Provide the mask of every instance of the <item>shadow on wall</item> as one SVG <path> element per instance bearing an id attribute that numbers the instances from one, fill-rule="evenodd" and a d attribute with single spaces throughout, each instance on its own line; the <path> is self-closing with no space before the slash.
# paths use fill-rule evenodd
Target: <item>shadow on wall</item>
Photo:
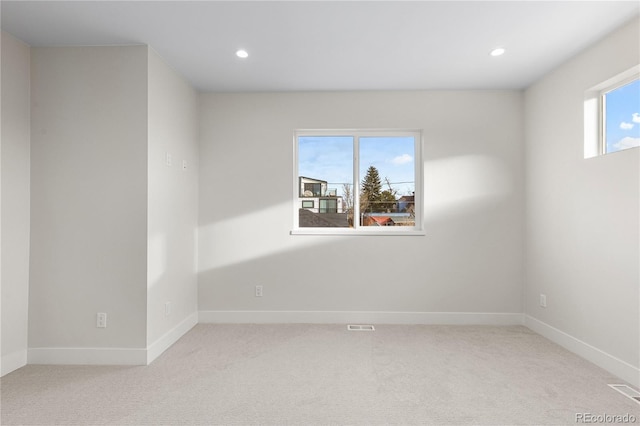
<path id="1" fill-rule="evenodd" d="M 435 237 L 340 237 L 340 241 L 311 236 L 296 236 L 292 238 L 314 241 L 300 248 L 273 253 L 199 272 L 199 310 L 234 310 L 385 311 L 449 311 L 453 312 L 480 311 L 484 302 L 490 305 L 499 299 L 491 295 L 498 294 L 512 301 L 520 299 L 513 283 L 519 280 L 520 270 L 512 259 L 519 244 L 502 244 L 494 229 L 485 230 L 475 219 L 457 225 L 452 225 Z M 465 245 L 450 244 L 450 240 L 459 239 L 462 234 L 469 237 Z M 264 297 L 254 297 L 255 285 L 264 286 Z M 501 310 L 486 308 L 487 312 Z"/>
<path id="2" fill-rule="evenodd" d="M 424 311 L 432 306 L 462 310 L 465 305 L 473 306 L 480 294 L 469 290 L 470 284 L 481 282 L 498 287 L 493 291 L 512 291 L 505 287 L 519 281 L 519 254 L 520 240 L 512 225 L 521 223 L 517 209 L 508 206 L 519 206 L 519 200 L 513 200 L 513 174 L 499 159 L 478 155 L 470 155 L 425 162 L 425 228 L 427 236 L 393 237 L 289 235 L 294 211 L 291 200 L 231 217 L 228 211 L 224 220 L 202 225 L 199 230 L 199 310 L 290 310 L 293 303 L 299 310 L 408 310 Z M 265 298 L 254 298 L 254 285 L 265 285 Z M 460 295 L 454 301 L 446 300 L 457 291 Z M 492 291 L 485 286 L 477 292 Z"/>
<path id="3" fill-rule="evenodd" d="M 200 226 L 199 233 L 199 272 L 240 263 L 278 253 L 297 250 L 310 246 L 345 240 L 344 236 L 290 236 L 294 212 L 292 200 L 252 212 L 232 215 L 232 209 L 227 209 L 226 219 Z M 509 178 L 510 173 L 501 162 L 491 157 L 475 155 L 428 161 L 425 165 L 425 199 L 424 226 L 428 235 L 431 231 L 430 224 L 457 221 L 456 217 L 481 214 L 478 210 L 484 209 L 486 205 L 495 203 L 509 196 L 514 190 Z M 163 241 L 155 241 L 152 252 L 157 256 L 163 256 Z M 153 273 L 162 274 L 162 270 L 155 268 Z"/>

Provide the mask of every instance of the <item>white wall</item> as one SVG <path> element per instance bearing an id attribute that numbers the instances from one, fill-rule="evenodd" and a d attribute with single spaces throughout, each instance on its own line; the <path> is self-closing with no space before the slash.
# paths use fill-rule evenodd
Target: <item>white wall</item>
<path id="1" fill-rule="evenodd" d="M 152 345 L 169 332 L 187 321 L 184 327 L 193 326 L 197 321 L 197 275 L 195 258 L 197 225 L 198 185 L 197 93 L 151 49 L 149 49 L 148 80 L 148 126 L 149 130 L 148 153 L 148 208 L 147 345 Z M 165 315 L 165 305 L 170 302 L 170 315 Z M 166 154 L 172 157 L 171 167 L 166 164 Z M 187 169 L 183 168 L 183 160 L 187 160 Z"/>
<path id="2" fill-rule="evenodd" d="M 525 310 L 534 329 L 574 347 L 583 355 L 640 386 L 640 296 L 639 205 L 640 183 L 640 151 L 635 149 L 589 159 L 583 159 L 583 104 L 584 92 L 595 85 L 640 63 L 639 27 L 637 18 L 551 73 L 526 91 L 526 243 L 526 266 L 527 274 Z M 546 293 L 548 308 L 539 307 L 539 296 Z"/>
<path id="3" fill-rule="evenodd" d="M 92 348 L 146 348 L 147 222 L 147 46 L 32 48 L 31 173 L 31 252 L 29 316 L 29 362 L 53 361 L 57 353 L 66 354 L 65 348 L 86 349 L 90 358 Z M 96 312 L 108 313 L 108 328 L 96 328 Z"/>
<path id="4" fill-rule="evenodd" d="M 523 276 L 523 160 L 522 93 L 514 91 L 437 91 L 425 92 L 234 94 L 201 94 L 199 297 L 201 320 L 258 321 L 259 311 L 308 311 L 375 312 L 522 313 Z M 303 128 L 424 128 L 425 220 L 426 236 L 397 237 L 289 235 L 293 221 L 293 130 Z M 264 298 L 254 298 L 254 285 L 264 285 Z M 328 314 L 323 320 L 338 320 L 340 316 Z M 292 320 L 310 320 L 305 314 Z"/>
<path id="5" fill-rule="evenodd" d="M 30 50 L 28 45 L 3 32 L 1 41 L 2 69 L 2 128 L 2 161 L 1 165 L 2 199 L 1 225 L 2 231 L 1 247 L 2 315 L 1 319 L 2 329 L 2 376 L 27 363 L 27 334 L 28 312 L 29 277 L 30 160 L 30 81 Z"/>

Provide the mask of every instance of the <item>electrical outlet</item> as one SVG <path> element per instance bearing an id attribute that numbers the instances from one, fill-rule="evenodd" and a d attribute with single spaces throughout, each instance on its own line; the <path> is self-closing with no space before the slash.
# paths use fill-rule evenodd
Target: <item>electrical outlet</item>
<path id="1" fill-rule="evenodd" d="M 99 328 L 106 328 L 107 326 L 107 314 L 105 313 L 97 313 L 96 318 L 96 327 Z"/>
<path id="2" fill-rule="evenodd" d="M 172 166 L 172 158 L 171 154 L 167 152 L 166 155 L 165 159 L 167 167 L 168 166 Z"/>
<path id="3" fill-rule="evenodd" d="M 183 170 L 187 170 L 188 166 L 187 160 L 185 160 L 187 159 L 183 160 L 182 164 L 182 168 Z"/>
<path id="4" fill-rule="evenodd" d="M 545 294 L 540 294 L 540 302 L 539 302 L 541 307 L 546 308 L 547 306 L 547 298 Z"/>
<path id="5" fill-rule="evenodd" d="M 263 286 L 261 285 L 256 285 L 255 288 L 255 297 L 262 297 L 263 295 Z"/>
<path id="6" fill-rule="evenodd" d="M 171 313 L 171 302 L 166 302 L 165 305 L 165 316 L 169 316 Z"/>

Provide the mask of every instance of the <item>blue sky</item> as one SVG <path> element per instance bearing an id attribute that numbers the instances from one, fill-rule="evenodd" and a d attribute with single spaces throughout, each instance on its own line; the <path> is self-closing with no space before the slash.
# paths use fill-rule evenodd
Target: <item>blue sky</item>
<path id="1" fill-rule="evenodd" d="M 605 134 L 606 144 L 606 152 L 614 152 L 623 149 L 636 146 L 640 146 L 640 80 L 634 80 L 633 82 L 612 91 L 606 94 L 606 130 Z"/>
<path id="2" fill-rule="evenodd" d="M 303 136 L 298 138 L 298 175 L 328 181 L 328 187 L 338 189 L 338 195 L 342 195 L 342 183 L 353 183 L 353 138 L 349 136 Z M 388 189 L 383 180 L 388 177 L 394 189 L 398 190 L 398 195 L 407 195 L 414 191 L 414 137 L 360 137 L 360 156 L 359 181 L 363 179 L 369 166 L 377 167 L 384 189 Z"/>

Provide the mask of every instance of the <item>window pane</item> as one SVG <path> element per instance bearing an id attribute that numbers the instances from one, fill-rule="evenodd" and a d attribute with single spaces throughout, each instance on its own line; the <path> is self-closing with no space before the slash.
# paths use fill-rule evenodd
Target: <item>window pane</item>
<path id="1" fill-rule="evenodd" d="M 335 199 L 320 199 L 320 213 L 337 213 L 337 199 L 333 198 Z"/>
<path id="2" fill-rule="evenodd" d="M 415 147 L 415 138 L 410 136 L 402 137 L 363 137 L 359 138 L 360 208 L 360 226 L 415 226 L 415 163 L 414 159 Z"/>
<path id="3" fill-rule="evenodd" d="M 611 153 L 626 149 L 640 146 L 640 80 L 637 79 L 625 85 L 610 91 L 604 94 L 604 122 L 605 130 L 604 134 L 605 142 L 605 153 Z"/>
<path id="4" fill-rule="evenodd" d="M 304 197 L 304 196 L 309 197 L 309 196 L 318 197 L 321 195 L 322 191 L 322 183 L 304 182 L 303 193 L 300 195 Z"/>
<path id="5" fill-rule="evenodd" d="M 351 197 L 353 182 L 353 150 L 354 142 L 352 136 L 298 136 L 298 162 L 299 198 L 298 203 L 299 227 L 349 227 L 349 214 L 352 214 L 352 202 Z M 307 208 L 310 204 L 303 201 L 314 201 L 313 205 L 318 207 Z"/>

